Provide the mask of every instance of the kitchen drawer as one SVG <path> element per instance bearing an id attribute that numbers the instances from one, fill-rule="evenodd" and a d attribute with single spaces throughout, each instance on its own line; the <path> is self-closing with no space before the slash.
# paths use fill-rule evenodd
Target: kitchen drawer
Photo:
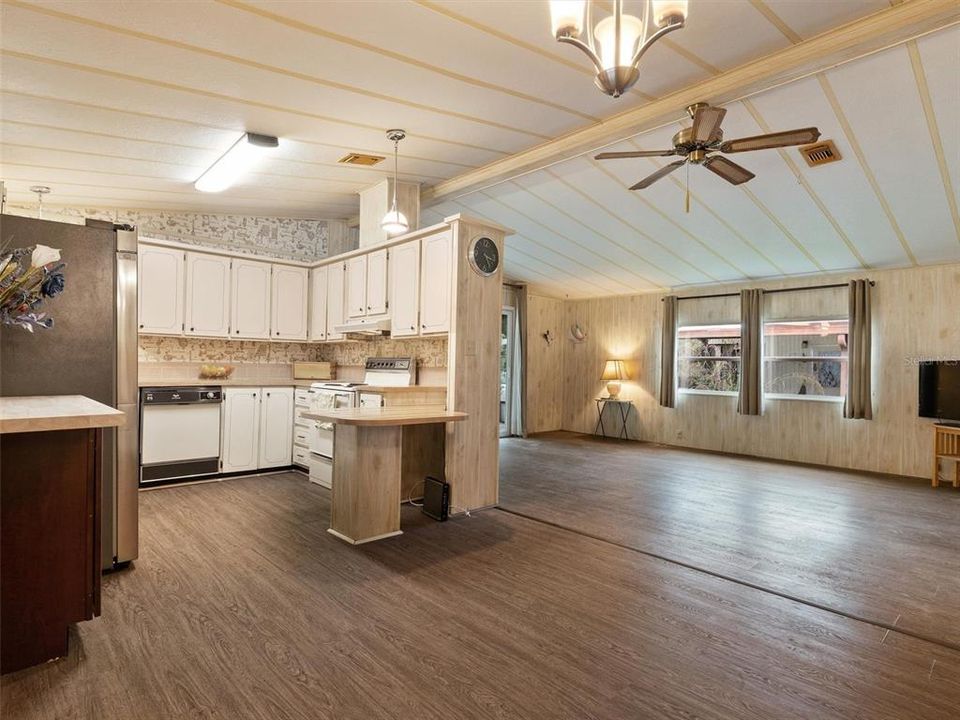
<path id="1" fill-rule="evenodd" d="M 295 400 L 296 404 L 301 405 L 309 405 L 311 396 L 311 391 L 307 388 L 295 388 Z"/>
<path id="2" fill-rule="evenodd" d="M 315 454 L 311 453 L 309 459 L 309 477 L 310 481 L 330 489 L 332 485 L 332 460 Z"/>
<path id="3" fill-rule="evenodd" d="M 294 446 L 293 449 L 293 464 L 309 469 L 310 465 L 310 454 L 308 449 L 304 447 Z"/>
<path id="4" fill-rule="evenodd" d="M 296 424 L 294 427 L 294 444 L 306 447 L 308 447 L 310 442 L 310 433 L 308 429 Z"/>

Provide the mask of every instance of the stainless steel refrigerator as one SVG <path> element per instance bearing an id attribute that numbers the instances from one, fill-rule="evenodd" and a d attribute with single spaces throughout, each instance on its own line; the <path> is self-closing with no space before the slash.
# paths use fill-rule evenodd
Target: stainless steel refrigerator
<path id="1" fill-rule="evenodd" d="M 65 292 L 46 301 L 43 308 L 54 320 L 54 327 L 28 332 L 20 328 L 0 326 L 0 396 L 81 394 L 121 410 L 127 418 L 123 428 L 105 430 L 103 447 L 102 542 L 104 569 L 114 569 L 138 557 L 138 453 L 137 320 L 137 231 L 130 226 L 120 226 L 107 222 L 88 220 L 86 226 L 20 217 L 0 214 L 0 238 L 2 246 L 21 247 L 41 244 L 60 249 L 66 283 Z"/>

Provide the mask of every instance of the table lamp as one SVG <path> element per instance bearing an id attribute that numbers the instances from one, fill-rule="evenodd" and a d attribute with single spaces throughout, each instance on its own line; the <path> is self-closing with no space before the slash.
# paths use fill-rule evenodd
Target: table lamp
<path id="1" fill-rule="evenodd" d="M 607 381 L 607 391 L 611 399 L 617 399 L 621 390 L 621 380 L 626 379 L 626 374 L 623 360 L 615 359 L 610 359 L 606 361 L 601 379 Z"/>

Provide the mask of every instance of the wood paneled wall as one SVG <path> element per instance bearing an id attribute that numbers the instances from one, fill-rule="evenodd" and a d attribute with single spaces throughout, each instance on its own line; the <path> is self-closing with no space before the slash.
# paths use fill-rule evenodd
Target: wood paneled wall
<path id="1" fill-rule="evenodd" d="M 562 429 L 563 417 L 563 355 L 568 333 L 563 330 L 563 300 L 527 293 L 527 325 L 526 330 L 527 364 L 526 427 L 528 434 Z M 554 337 L 549 345 L 543 336 L 548 330 Z"/>
<path id="2" fill-rule="evenodd" d="M 456 512 L 495 505 L 498 501 L 499 477 L 499 366 L 502 267 L 491 277 L 482 277 L 471 268 L 468 259 L 468 248 L 474 238 L 485 234 L 496 242 L 503 257 L 504 230 L 462 218 L 451 221 L 453 262 L 451 321 L 448 344 L 447 402 L 450 409 L 470 414 L 464 422 L 448 423 L 446 433 L 446 478 L 451 486 L 451 510 Z"/>
<path id="3" fill-rule="evenodd" d="M 877 283 L 873 291 L 873 395 L 875 420 L 844 420 L 840 403 L 796 400 L 767 400 L 763 417 L 738 416 L 735 396 L 680 395 L 675 410 L 658 406 L 661 296 L 651 294 L 563 302 L 564 328 L 578 321 L 589 335 L 583 344 L 562 338 L 564 393 L 562 428 L 579 432 L 592 432 L 597 417 L 593 399 L 602 393 L 604 385 L 600 378 L 605 358 L 627 358 L 631 379 L 623 384 L 622 397 L 633 399 L 639 412 L 631 421 L 630 436 L 653 442 L 920 477 L 928 476 L 932 444 L 931 421 L 917 417 L 917 360 L 960 357 L 960 265 L 950 265 L 753 283 L 766 288 L 799 287 L 827 282 L 844 282 L 853 277 L 871 277 Z M 845 290 L 786 293 L 767 297 L 767 317 L 774 319 L 846 315 Z M 680 302 L 681 322 L 737 320 L 736 300 L 706 300 Z M 740 289 L 744 285 L 704 288 L 701 294 Z"/>

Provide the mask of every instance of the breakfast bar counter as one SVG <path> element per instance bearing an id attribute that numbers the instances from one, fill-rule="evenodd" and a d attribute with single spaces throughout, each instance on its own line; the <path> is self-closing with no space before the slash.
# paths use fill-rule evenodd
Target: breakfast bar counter
<path id="1" fill-rule="evenodd" d="M 0 546 L 0 673 L 15 671 L 68 654 L 69 625 L 100 615 L 101 541 L 101 476 L 103 429 L 122 426 L 125 413 L 81 395 L 0 397 Z"/>
<path id="2" fill-rule="evenodd" d="M 361 544 L 400 534 L 400 504 L 414 496 L 427 475 L 442 479 L 444 475 L 445 453 L 445 423 L 467 420 L 467 413 L 447 410 L 442 406 L 402 406 L 375 408 L 344 408 L 304 413 L 305 418 L 334 423 L 334 449 L 330 533 L 351 544 Z"/>

